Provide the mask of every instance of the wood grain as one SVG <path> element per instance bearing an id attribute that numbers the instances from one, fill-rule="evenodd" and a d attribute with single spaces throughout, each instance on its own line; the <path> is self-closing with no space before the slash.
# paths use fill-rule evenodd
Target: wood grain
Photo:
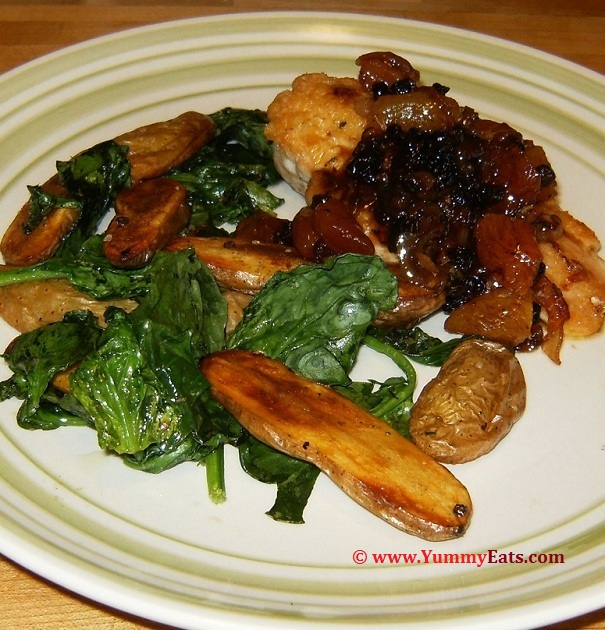
<path id="1" fill-rule="evenodd" d="M 366 0 L 279 1 L 275 0 L 182 0 L 173 2 L 154 0 L 63 0 L 43 2 L 24 0 L 20 2 L 0 2 L 0 72 L 4 72 L 36 58 L 69 45 L 102 35 L 142 25 L 183 18 L 234 12 L 296 9 L 372 13 L 444 24 L 509 39 L 559 56 L 598 72 L 605 73 L 605 4 L 600 0 L 438 0 L 375 0 L 370 3 Z M 0 627 L 4 630 L 31 628 L 46 630 L 66 630 L 78 628 L 124 630 L 160 630 L 168 627 L 126 615 L 72 594 L 32 574 L 0 555 Z M 605 630 L 605 609 L 572 620 L 549 626 L 548 630 Z"/>
<path id="2" fill-rule="evenodd" d="M 516 41 L 562 57 L 605 74 L 605 4 L 599 0 L 576 2 L 569 0 L 503 0 L 496 2 L 489 0 L 433 0 L 429 3 L 418 0 L 376 0 L 370 4 L 365 0 L 328 0 L 324 2 L 292 0 L 214 0 L 161 2 L 152 0 L 84 0 L 79 2 L 67 0 L 46 4 L 25 0 L 15 3 L 2 3 L 0 13 L 0 71 L 4 71 L 59 48 L 104 34 L 146 24 L 196 16 L 248 11 L 298 9 L 371 13 L 425 21 L 467 29 Z"/>

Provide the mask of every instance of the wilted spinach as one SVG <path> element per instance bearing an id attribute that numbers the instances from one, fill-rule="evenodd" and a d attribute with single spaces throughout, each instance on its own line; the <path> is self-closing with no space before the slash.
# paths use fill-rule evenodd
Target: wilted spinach
<path id="1" fill-rule="evenodd" d="M 229 338 L 228 347 L 257 350 L 284 363 L 298 373 L 321 383 L 346 385 L 350 380 L 349 375 L 365 332 L 380 310 L 387 310 L 395 306 L 397 298 L 397 282 L 379 257 L 346 254 L 332 259 L 321 265 L 301 265 L 290 272 L 277 272 L 259 295 L 253 299 L 245 311 L 244 319 Z"/>
<path id="2" fill-rule="evenodd" d="M 94 235 L 85 242 L 77 253 L 69 256 L 56 256 L 40 263 L 30 266 L 2 269 L 0 273 L 0 287 L 24 282 L 41 281 L 60 278 L 68 280 L 75 288 L 98 300 L 122 298 L 133 298 L 144 295 L 148 290 L 157 260 L 153 260 L 141 269 L 118 269 L 111 264 L 102 251 L 102 235 Z M 157 256 L 158 260 L 167 254 L 161 252 Z"/>
<path id="3" fill-rule="evenodd" d="M 166 442 L 183 424 L 186 432 L 191 432 L 193 426 L 184 420 L 185 405 L 179 402 L 173 389 L 154 369 L 153 363 L 141 347 L 140 331 L 135 327 L 125 311 L 111 308 L 106 314 L 107 327 L 104 331 L 97 349 L 85 357 L 70 378 L 71 391 L 94 421 L 100 447 L 120 454 L 140 452 L 150 445 Z"/>
<path id="4" fill-rule="evenodd" d="M 110 140 L 96 145 L 86 150 L 69 160 L 57 162 L 57 172 L 61 182 L 66 187 L 66 195 L 56 196 L 45 193 L 40 186 L 30 187 L 30 215 L 24 226 L 24 231 L 31 231 L 55 208 L 68 206 L 78 208 L 79 214 L 76 222 L 57 250 L 56 255 L 60 256 L 77 252 L 85 240 L 95 233 L 101 220 L 112 206 L 115 198 L 119 191 L 130 183 L 130 164 L 127 158 L 128 148 Z"/>
<path id="5" fill-rule="evenodd" d="M 225 108 L 211 115 L 217 126 L 214 138 L 189 160 L 171 171 L 168 176 L 183 184 L 188 189 L 188 198 L 192 211 L 191 224 L 197 227 L 215 227 L 225 223 L 234 223 L 258 210 L 272 213 L 284 201 L 266 189 L 281 180 L 273 162 L 271 147 L 265 136 L 266 114 L 259 110 Z"/>
<path id="6" fill-rule="evenodd" d="M 223 347 L 226 318 L 226 304 L 208 269 L 192 252 L 186 250 L 157 256 L 150 271 L 145 294 L 139 298 L 139 305 L 131 314 L 112 306 L 105 313 L 106 327 L 101 330 L 91 313 L 81 311 L 70 313 L 60 322 L 47 325 L 18 337 L 5 357 L 14 374 L 2 387 L 3 398 L 17 396 L 26 399 L 19 413 L 20 423 L 27 428 L 54 428 L 68 424 L 90 424 L 96 428 L 100 446 L 132 458 L 126 462 L 134 467 L 157 472 L 187 459 L 198 460 L 209 451 L 197 433 L 209 411 L 215 413 L 219 407 L 210 395 L 208 383 L 198 370 L 200 357 Z M 70 395 L 63 397 L 49 386 L 54 374 L 78 364 L 70 376 Z"/>
<path id="7" fill-rule="evenodd" d="M 445 341 L 428 334 L 419 327 L 385 329 L 372 327 L 369 331 L 372 337 L 389 345 L 418 363 L 430 366 L 441 366 L 449 356 L 462 339 L 458 337 Z"/>
<path id="8" fill-rule="evenodd" d="M 79 418 L 60 406 L 60 393 L 54 391 L 50 383 L 56 374 L 71 367 L 86 356 L 96 345 L 101 333 L 101 329 L 93 315 L 89 312 L 78 311 L 66 314 L 62 320 L 22 334 L 13 342 L 3 357 L 14 375 L 0 384 L 0 400 L 16 397 L 24 401 L 18 412 L 17 419 L 20 426 L 27 429 L 51 429 L 67 425 L 87 424 L 86 418 Z"/>
<path id="9" fill-rule="evenodd" d="M 274 504 L 267 514 L 275 520 L 293 523 L 303 523 L 303 513 L 320 471 L 314 466 L 306 462 L 292 458 L 266 445 L 249 434 L 239 445 L 239 457 L 242 468 L 252 477 L 264 483 L 277 485 L 277 496 Z"/>
<path id="10" fill-rule="evenodd" d="M 73 393 L 94 420 L 101 446 L 119 453 L 136 454 L 152 446 L 161 445 L 164 461 L 168 447 L 177 451 L 183 440 L 196 432 L 203 418 L 204 400 L 208 393 L 208 385 L 197 367 L 201 357 L 222 347 L 226 320 L 226 305 L 209 271 L 191 252 L 185 251 L 167 255 L 156 267 L 153 282 L 137 309 L 128 314 L 120 309 L 108 309 L 106 316 L 108 324 L 95 351 L 87 355 L 71 376 L 70 381 Z"/>
<path id="11" fill-rule="evenodd" d="M 303 265 L 289 272 L 277 273 L 247 307 L 242 321 L 229 338 L 228 347 L 259 351 L 286 364 L 297 373 L 325 384 L 346 386 L 350 381 L 349 374 L 367 329 L 380 310 L 394 307 L 397 299 L 397 281 L 379 258 L 349 254 L 328 260 L 324 265 Z M 247 435 L 239 443 L 240 461 L 244 470 L 260 481 L 277 484 L 277 499 L 268 514 L 277 520 L 302 523 L 302 515 L 318 474 L 318 469 L 307 462 L 291 458 Z"/>
<path id="12" fill-rule="evenodd" d="M 358 405 L 389 424 L 405 437 L 409 437 L 409 421 L 416 385 L 416 372 L 409 359 L 429 366 L 441 366 L 461 339 L 457 338 L 445 342 L 428 334 L 418 327 L 386 329 L 370 326 L 362 342 L 368 347 L 390 358 L 402 372 L 402 376 L 389 378 L 384 383 L 368 382 L 356 382 L 344 387 L 336 387 L 340 392 L 354 401 Z"/>

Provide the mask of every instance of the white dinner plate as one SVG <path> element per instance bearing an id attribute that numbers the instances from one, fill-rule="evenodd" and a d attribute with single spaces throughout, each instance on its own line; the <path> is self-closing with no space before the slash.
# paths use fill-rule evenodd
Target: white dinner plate
<path id="1" fill-rule="evenodd" d="M 466 536 L 456 541 L 432 543 L 401 533 L 357 506 L 324 477 L 320 477 L 301 526 L 277 523 L 264 514 L 274 499 L 274 487 L 259 484 L 241 472 L 233 449 L 227 450 L 227 502 L 217 507 L 207 499 L 203 470 L 187 464 L 156 476 L 130 470 L 118 458 L 99 451 L 93 431 L 81 427 L 34 433 L 16 427 L 16 400 L 2 404 L 0 422 L 0 552 L 55 583 L 112 607 L 161 622 L 187 628 L 334 628 L 353 627 L 510 628 L 532 627 L 568 618 L 605 606 L 605 367 L 605 335 L 582 341 L 566 340 L 559 368 L 540 352 L 521 356 L 528 384 L 528 408 L 522 420 L 490 455 L 452 469 L 474 497 L 474 517 Z M 451 95 L 489 117 L 507 121 L 545 148 L 559 177 L 561 204 L 605 238 L 605 80 L 596 73 L 519 45 L 455 29 L 388 18 L 339 14 L 263 13 L 177 21 L 116 34 L 63 50 L 0 76 L 0 211 L 2 232 L 26 197 L 26 184 L 42 183 L 53 171 L 55 161 L 131 128 L 194 109 L 209 113 L 226 106 L 263 108 L 300 73 L 314 71 L 356 76 L 355 57 L 372 50 L 392 50 L 409 59 L 427 81 L 449 85 Z M 355 375 L 378 378 L 394 373 L 393 366 L 369 351 L 363 352 Z M 380 563 L 377 554 L 417 554 L 416 562 Z M 4 322 L 0 328 L 4 348 L 15 333 Z M 471 554 L 491 554 L 492 562 L 470 564 Z M 295 212 L 302 201 L 290 194 L 285 212 Z M 426 329 L 439 335 L 442 320 L 432 319 Z M 427 368 L 418 370 L 421 384 L 435 373 Z M 514 562 L 534 554 L 538 562 Z"/>

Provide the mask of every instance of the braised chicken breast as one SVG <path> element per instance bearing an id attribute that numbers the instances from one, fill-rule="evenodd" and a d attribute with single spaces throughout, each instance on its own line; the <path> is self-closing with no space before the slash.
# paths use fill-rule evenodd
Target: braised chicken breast
<path id="1" fill-rule="evenodd" d="M 368 94 L 364 92 L 359 82 L 351 78 L 335 78 L 322 73 L 303 74 L 295 79 L 290 90 L 280 93 L 268 107 L 269 122 L 265 134 L 274 144 L 276 166 L 283 177 L 297 192 L 304 194 L 312 174 L 318 171 L 340 171 L 348 161 L 366 126 L 363 103 L 368 100 Z"/>
<path id="2" fill-rule="evenodd" d="M 488 120 L 450 96 L 448 86 L 422 84 L 420 73 L 406 60 L 390 52 L 372 52 L 358 58 L 359 74 L 356 79 L 313 74 L 296 77 L 291 88 L 278 95 L 268 109 L 267 137 L 273 141 L 275 163 L 291 186 L 305 196 L 305 205 L 292 221 L 290 243 L 306 259 L 319 261 L 328 256 L 348 252 L 378 254 L 400 280 L 400 305 L 380 321 L 385 326 L 411 325 L 441 308 L 449 315 L 445 327 L 453 333 L 476 334 L 523 351 L 541 347 L 552 360 L 558 363 L 564 335 L 587 336 L 601 330 L 604 318 L 605 263 L 599 256 L 599 239 L 585 224 L 560 208 L 557 199 L 557 179 L 544 150 L 506 123 Z"/>

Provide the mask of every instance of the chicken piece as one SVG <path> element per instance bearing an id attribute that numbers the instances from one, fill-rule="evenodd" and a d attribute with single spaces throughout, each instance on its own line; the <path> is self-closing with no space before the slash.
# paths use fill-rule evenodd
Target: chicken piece
<path id="1" fill-rule="evenodd" d="M 25 282 L 0 288 L 0 316 L 10 325 L 21 333 L 29 331 L 49 323 L 60 321 L 66 313 L 72 310 L 90 310 L 102 322 L 105 309 L 110 306 L 116 306 L 128 311 L 133 310 L 137 304 L 134 300 L 127 299 L 115 300 L 96 300 L 74 288 L 67 279 L 52 279 L 50 280 Z"/>
<path id="2" fill-rule="evenodd" d="M 273 142 L 274 158 L 277 169 L 286 181 L 299 193 L 304 194 L 311 175 L 316 171 L 338 171 L 346 164 L 359 140 L 366 125 L 366 118 L 357 111 L 364 109 L 363 103 L 371 99 L 356 79 L 331 77 L 323 73 L 308 73 L 295 78 L 291 89 L 278 94 L 267 110 L 269 122 L 265 130 L 266 137 Z"/>
<path id="3" fill-rule="evenodd" d="M 297 256 L 291 248 L 273 244 L 252 243 L 226 237 L 193 237 L 179 236 L 172 240 L 166 248 L 171 252 L 193 247 L 198 257 L 207 265 L 220 286 L 247 294 L 254 294 L 261 290 L 272 276 L 278 271 L 288 271 L 308 261 Z"/>
<path id="4" fill-rule="evenodd" d="M 291 90 L 280 93 L 269 106 L 267 110 L 269 121 L 265 131 L 267 138 L 273 142 L 274 159 L 278 170 L 294 190 L 306 195 L 306 202 L 311 203 L 311 197 L 317 194 L 333 193 L 334 177 L 348 162 L 367 125 L 372 106 L 372 95 L 356 78 L 336 78 L 320 73 L 301 75 L 294 80 Z M 371 243 L 370 247 L 359 239 L 350 238 L 350 246 L 343 245 L 342 251 L 357 252 L 362 246 L 372 250 L 380 256 L 398 278 L 400 299 L 396 309 L 379 315 L 376 323 L 385 326 L 410 325 L 439 309 L 445 300 L 445 274 L 431 263 L 424 276 L 424 283 L 410 282 L 395 253 L 390 252 L 379 236 L 372 213 L 361 210 L 354 217 Z M 306 249 L 313 249 L 312 238 L 306 225 L 303 208 L 293 223 L 293 238 L 303 231 L 295 244 L 300 251 L 301 243 L 307 243 Z M 337 217 L 333 231 L 339 243 L 354 232 Z M 319 238 L 323 241 L 333 234 L 325 227 Z M 404 69 L 398 68 L 395 73 L 398 77 Z"/>
<path id="5" fill-rule="evenodd" d="M 297 375 L 281 363 L 263 355 L 241 350 L 228 350 L 213 354 L 203 360 L 200 369 L 211 384 L 213 394 L 240 422 L 257 439 L 289 455 L 316 465 L 349 496 L 365 508 L 398 529 L 432 541 L 446 540 L 462 536 L 470 523 L 472 504 L 467 489 L 447 470 L 382 421 L 368 413 L 334 390 Z"/>
<path id="6" fill-rule="evenodd" d="M 139 268 L 148 263 L 156 252 L 163 248 L 188 224 L 191 212 L 187 199 L 187 191 L 184 186 L 168 178 L 158 178 L 140 182 L 122 190 L 117 196 L 115 202 L 115 215 L 108 227 L 103 244 L 103 250 L 109 261 L 118 268 Z"/>
<path id="7" fill-rule="evenodd" d="M 36 264 L 53 256 L 62 241 L 71 230 L 79 216 L 79 209 L 71 207 L 64 207 L 56 208 L 50 213 L 31 231 L 25 231 L 24 226 L 28 221 L 31 202 L 27 200 L 6 231 L 0 243 L 0 250 L 6 264 L 24 266 Z M 68 194 L 57 173 L 41 186 L 44 193 L 67 198 Z"/>
<path id="8" fill-rule="evenodd" d="M 584 337 L 600 332 L 605 318 L 605 262 L 599 255 L 601 244 L 595 233 L 581 221 L 559 207 L 555 201 L 544 203 L 541 209 L 544 214 L 557 216 L 561 220 L 562 234 L 557 238 L 540 240 L 539 246 L 543 261 L 546 267 L 545 275 L 561 291 L 569 310 L 569 318 L 564 325 L 564 331 L 567 336 Z"/>
<path id="9" fill-rule="evenodd" d="M 336 197 L 350 205 L 377 253 L 390 266 L 400 281 L 400 307 L 382 318 L 385 325 L 404 325 L 442 307 L 444 283 L 423 268 L 423 261 L 411 255 L 407 241 L 402 245 L 408 259 L 392 260 L 395 255 L 384 246 L 390 236 L 374 233 L 364 214 L 387 180 L 382 180 L 377 192 L 363 173 L 365 167 L 372 174 L 377 167 L 370 158 L 377 131 L 394 124 L 404 132 L 410 128 L 428 131 L 445 130 L 461 125 L 481 142 L 493 143 L 486 147 L 488 182 L 509 191 L 500 205 L 491 205 L 491 215 L 477 226 L 478 258 L 490 272 L 490 280 L 521 295 L 529 291 L 544 263 L 550 286 L 543 282 L 535 300 L 542 308 L 544 319 L 548 319 L 543 349 L 557 362 L 563 334 L 584 337 L 600 330 L 605 316 L 605 263 L 598 256 L 599 241 L 591 230 L 555 205 L 556 179 L 544 151 L 506 124 L 481 119 L 471 108 L 462 108 L 437 85 L 421 86 L 419 73 L 405 60 L 390 52 L 376 52 L 358 57 L 359 79 L 330 77 L 322 74 L 301 75 L 292 83 L 292 89 L 278 95 L 269 108 L 268 138 L 274 142 L 275 162 L 293 188 L 305 194 L 306 202 L 312 208 L 314 199 Z M 533 220 L 542 212 L 558 216 L 565 226 L 561 238 L 535 238 Z M 479 316 L 486 327 L 501 320 L 493 311 L 499 300 L 506 307 L 499 294 L 498 300 L 484 299 L 471 317 Z M 364 183 L 346 190 L 351 180 L 344 167 L 356 148 L 364 158 L 355 167 Z M 426 203 L 409 222 L 424 220 L 428 231 L 429 246 L 434 245 L 436 224 L 431 225 Z M 452 231 L 455 246 L 465 246 L 462 229 Z M 299 240 L 311 250 L 319 241 L 308 238 L 308 229 Z M 384 207 L 407 208 L 406 201 L 387 200 Z M 378 152 L 375 157 L 387 165 L 396 157 Z M 523 299 L 523 330 L 527 330 L 527 299 Z M 503 338 L 504 343 L 519 338 L 519 331 Z M 395 212 L 387 217 L 396 225 L 401 217 Z M 563 312 L 562 300 L 568 302 L 570 317 Z M 471 312 L 464 312 L 465 328 Z M 318 245 L 329 244 L 326 237 Z M 430 190 L 430 177 L 424 173 Z M 555 298 L 558 290 L 564 299 Z M 358 144 L 362 136 L 368 142 Z M 485 320 L 485 308 L 491 312 Z M 420 241 L 427 234 L 418 233 Z"/>
<path id="10" fill-rule="evenodd" d="M 115 138 L 116 143 L 129 147 L 128 157 L 131 167 L 131 181 L 136 182 L 161 176 L 191 157 L 214 136 L 216 128 L 214 121 L 207 115 L 192 111 L 188 111 L 168 121 L 153 123 L 136 129 Z"/>

